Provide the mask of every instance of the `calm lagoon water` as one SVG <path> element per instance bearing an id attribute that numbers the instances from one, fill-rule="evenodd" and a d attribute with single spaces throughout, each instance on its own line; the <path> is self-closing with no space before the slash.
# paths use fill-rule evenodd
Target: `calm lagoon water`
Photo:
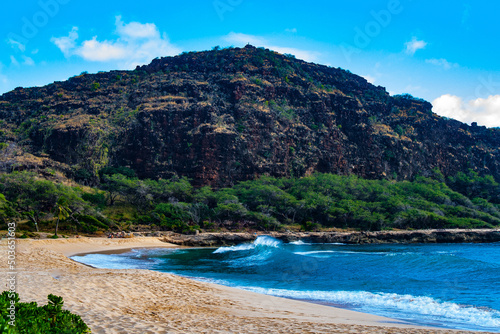
<path id="1" fill-rule="evenodd" d="M 100 268 L 132 268 L 156 270 L 270 295 L 314 301 L 403 320 L 411 323 L 458 329 L 477 330 L 500 332 L 500 243 L 488 244 L 347 245 L 341 244 L 311 244 L 304 241 L 287 244 L 263 235 L 253 243 L 230 247 L 193 249 L 137 249 L 123 254 L 91 254 L 73 257 L 74 260 Z"/>

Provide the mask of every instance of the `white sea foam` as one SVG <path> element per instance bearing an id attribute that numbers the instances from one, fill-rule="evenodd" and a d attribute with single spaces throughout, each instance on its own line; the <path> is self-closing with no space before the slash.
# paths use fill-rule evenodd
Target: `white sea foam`
<path id="1" fill-rule="evenodd" d="M 289 243 L 289 244 L 302 246 L 305 245 L 311 245 L 311 243 L 305 243 L 304 241 L 300 240 L 296 241 L 294 241 Z"/>
<path id="2" fill-rule="evenodd" d="M 280 289 L 274 289 L 254 287 L 240 287 L 246 290 L 281 297 L 329 302 L 337 304 L 346 304 L 354 306 L 362 311 L 380 314 L 381 309 L 384 315 L 394 317 L 401 313 L 405 318 L 418 320 L 423 319 L 430 321 L 444 324 L 449 323 L 461 324 L 489 329 L 500 328 L 500 311 L 494 310 L 482 309 L 470 306 L 463 306 L 455 303 L 447 302 L 442 302 L 429 297 L 420 297 L 409 295 L 401 295 L 389 293 L 374 293 L 363 291 L 304 291 Z"/>
<path id="3" fill-rule="evenodd" d="M 330 254 L 354 254 L 375 255 L 386 255 L 395 254 L 397 253 L 379 252 L 372 252 L 352 251 L 336 251 L 328 250 L 326 251 L 314 251 L 298 252 L 294 252 L 294 254 L 298 255 L 316 257 L 325 257 L 325 255 Z"/>
<path id="4" fill-rule="evenodd" d="M 74 256 L 70 258 L 75 261 L 98 268 L 105 269 L 130 269 L 143 268 L 145 264 L 135 264 L 129 260 L 128 262 L 126 257 L 116 255 L 96 254 L 88 254 L 83 256 Z"/>
<path id="5" fill-rule="evenodd" d="M 88 254 L 81 256 L 74 256 L 70 258 L 75 261 L 98 268 L 105 269 L 146 269 L 162 261 L 159 259 L 152 259 L 149 257 L 156 255 L 161 255 L 172 251 L 174 250 L 156 249 L 132 249 L 129 253 L 123 254 L 99 254 L 101 253 Z"/>
<path id="6" fill-rule="evenodd" d="M 339 253 L 341 252 L 335 251 L 307 251 L 305 252 L 294 252 L 294 254 L 299 255 L 307 256 L 311 255 L 311 256 L 323 254 Z"/>
<path id="7" fill-rule="evenodd" d="M 289 244 L 302 246 L 305 245 L 338 245 L 345 246 L 348 244 L 340 243 L 309 243 L 305 242 L 302 240 L 297 240 L 299 241 L 294 241 L 289 243 Z"/>
<path id="8" fill-rule="evenodd" d="M 258 247 L 262 247 L 279 248 L 282 243 L 280 240 L 273 238 L 269 236 L 260 236 L 252 243 L 242 244 L 234 246 L 226 247 L 221 247 L 214 251 L 214 253 L 236 252 L 239 251 L 251 250 Z"/>

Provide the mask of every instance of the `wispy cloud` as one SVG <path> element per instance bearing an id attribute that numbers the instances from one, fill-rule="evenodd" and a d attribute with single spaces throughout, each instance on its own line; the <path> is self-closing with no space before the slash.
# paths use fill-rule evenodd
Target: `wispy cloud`
<path id="1" fill-rule="evenodd" d="M 153 58 L 161 56 L 170 56 L 180 53 L 181 50 L 171 43 L 165 33 L 161 33 L 155 24 L 151 23 L 144 23 L 137 22 L 123 23 L 121 16 L 117 16 L 115 23 L 116 28 L 115 32 L 118 37 L 112 40 L 99 40 L 97 36 L 78 44 L 77 41 L 79 37 L 77 27 L 73 27 L 68 36 L 53 38 L 51 40 L 67 57 L 72 56 L 78 56 L 88 61 L 101 62 L 118 61 L 118 67 L 130 69 L 142 64 L 149 63 Z"/>
<path id="2" fill-rule="evenodd" d="M 364 78 L 370 83 L 373 84 L 375 83 L 376 79 L 374 76 L 366 75 L 360 75 Z"/>
<path id="3" fill-rule="evenodd" d="M 11 64 L 14 66 L 19 66 L 20 64 L 16 58 L 12 55 L 10 56 Z"/>
<path id="4" fill-rule="evenodd" d="M 10 38 L 6 40 L 8 41 L 7 42 L 12 48 L 17 49 L 22 52 L 24 52 L 26 49 L 26 45 L 22 43 L 11 38 Z"/>
<path id="5" fill-rule="evenodd" d="M 436 99 L 432 102 L 433 106 L 433 111 L 439 115 L 455 119 L 467 123 L 476 122 L 481 125 L 484 125 L 488 127 L 500 127 L 500 113 L 498 112 L 500 109 L 500 95 L 493 95 L 486 98 L 479 98 L 467 101 L 465 101 L 460 97 L 450 94 L 446 94 Z"/>
<path id="6" fill-rule="evenodd" d="M 406 50 L 404 51 L 408 54 L 413 56 L 418 50 L 426 48 L 427 42 L 423 41 L 424 40 L 419 40 L 415 37 L 413 37 L 412 40 L 406 43 L 405 44 Z"/>
<path id="7" fill-rule="evenodd" d="M 227 42 L 232 43 L 239 46 L 249 44 L 257 46 L 264 46 L 267 42 L 264 38 L 257 36 L 240 33 L 231 32 L 226 36 L 224 38 Z"/>
<path id="8" fill-rule="evenodd" d="M 289 28 L 285 29 L 285 32 L 292 33 L 297 33 L 297 28 Z"/>
<path id="9" fill-rule="evenodd" d="M 448 70 L 452 68 L 458 68 L 459 66 L 458 64 L 449 62 L 446 59 L 442 58 L 440 59 L 426 59 L 425 62 L 432 65 L 439 66 L 446 70 Z"/>
<path id="10" fill-rule="evenodd" d="M 223 38 L 225 41 L 236 46 L 243 46 L 249 44 L 259 47 L 265 47 L 272 50 L 285 54 L 285 53 L 294 55 L 298 58 L 306 61 L 313 62 L 317 62 L 322 54 L 319 52 L 288 47 L 276 45 L 265 38 L 260 36 L 232 32 Z"/>
<path id="11" fill-rule="evenodd" d="M 23 60 L 23 64 L 29 66 L 34 66 L 35 64 L 34 60 L 30 57 L 23 55 L 21 56 Z"/>

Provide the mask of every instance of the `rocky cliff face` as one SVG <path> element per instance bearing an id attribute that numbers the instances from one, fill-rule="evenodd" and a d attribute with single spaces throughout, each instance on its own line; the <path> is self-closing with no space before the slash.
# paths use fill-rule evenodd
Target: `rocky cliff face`
<path id="1" fill-rule="evenodd" d="M 356 174 L 363 177 L 409 179 L 418 174 L 426 175 L 437 166 L 446 176 L 471 168 L 482 174 L 491 174 L 500 181 L 500 131 L 444 119 L 432 113 L 429 102 L 407 96 L 390 97 L 384 88 L 371 85 L 364 79 L 345 70 L 308 63 L 264 49 L 248 47 L 186 54 L 175 57 L 155 59 L 150 65 L 139 67 L 134 71 L 116 71 L 92 75 L 84 74 L 40 88 L 18 89 L 0 96 L 0 113 L 3 168 L 57 168 L 80 180 L 91 182 L 103 166 L 127 166 L 143 178 L 167 178 L 173 175 L 186 176 L 199 185 L 226 186 L 240 180 L 252 179 L 260 175 L 285 176 L 303 176 L 317 171 L 344 174 Z"/>

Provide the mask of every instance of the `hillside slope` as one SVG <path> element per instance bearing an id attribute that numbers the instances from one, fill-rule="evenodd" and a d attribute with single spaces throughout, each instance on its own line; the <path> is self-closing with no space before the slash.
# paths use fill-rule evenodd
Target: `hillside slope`
<path id="1" fill-rule="evenodd" d="M 0 96 L 1 148 L 0 169 L 59 169 L 74 179 L 92 184 L 97 183 L 99 170 L 106 166 L 123 166 L 132 168 L 140 178 L 168 178 L 173 175 L 186 176 L 198 185 L 226 186 L 262 175 L 281 176 L 302 176 L 317 172 L 340 174 L 355 174 L 364 178 L 411 179 L 417 175 L 428 175 L 437 166 L 445 176 L 472 169 L 482 174 L 490 174 L 500 181 L 500 131 L 444 119 L 432 113 L 431 103 L 408 96 L 390 96 L 384 88 L 371 85 L 364 79 L 345 70 L 308 63 L 267 50 L 248 47 L 183 54 L 179 56 L 158 59 L 133 71 L 116 71 L 94 74 L 84 74 L 39 88 L 18 89 Z"/>

